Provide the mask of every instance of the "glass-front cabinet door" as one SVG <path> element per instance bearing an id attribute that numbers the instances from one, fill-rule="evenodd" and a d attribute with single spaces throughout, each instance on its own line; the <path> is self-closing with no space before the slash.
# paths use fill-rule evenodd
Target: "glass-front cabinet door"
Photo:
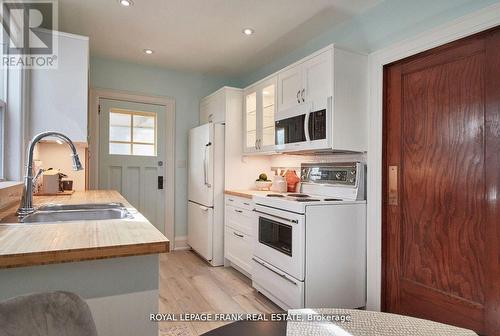
<path id="1" fill-rule="evenodd" d="M 243 132 L 244 138 L 243 140 L 244 152 L 248 153 L 251 152 L 255 152 L 257 149 L 257 99 L 257 90 L 252 90 L 245 91 L 244 98 L 244 109 L 243 122 L 244 128 Z"/>
<path id="2" fill-rule="evenodd" d="M 275 142 L 275 117 L 277 101 L 276 89 L 277 79 L 274 77 L 255 85 L 249 88 L 245 89 L 244 94 L 243 137 L 243 149 L 244 153 L 267 152 L 274 150 Z"/>
<path id="3" fill-rule="evenodd" d="M 261 98 L 260 102 L 261 108 L 261 115 L 259 128 L 261 131 L 260 140 L 258 143 L 259 150 L 264 151 L 269 151 L 274 149 L 275 143 L 275 125 L 276 101 L 276 78 L 273 78 L 265 82 L 260 86 L 259 90 Z"/>

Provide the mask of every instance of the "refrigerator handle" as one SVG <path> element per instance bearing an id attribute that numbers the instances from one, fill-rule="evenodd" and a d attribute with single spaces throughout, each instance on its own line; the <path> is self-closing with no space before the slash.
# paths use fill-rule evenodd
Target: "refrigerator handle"
<path id="1" fill-rule="evenodd" d="M 204 183 L 209 189 L 211 186 L 208 180 L 208 166 L 209 164 L 208 159 L 208 155 L 207 153 L 209 149 L 209 146 L 211 146 L 211 142 L 209 142 L 209 143 L 205 145 L 204 160 Z"/>

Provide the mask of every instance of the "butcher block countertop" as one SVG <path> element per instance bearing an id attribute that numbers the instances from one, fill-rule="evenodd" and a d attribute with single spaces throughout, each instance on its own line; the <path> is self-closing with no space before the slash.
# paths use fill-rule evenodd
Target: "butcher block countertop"
<path id="1" fill-rule="evenodd" d="M 158 230 L 141 214 L 134 208 L 116 191 L 94 190 L 90 191 L 78 191 L 71 195 L 65 196 L 34 196 L 34 202 L 36 206 L 50 203 L 65 204 L 122 202 L 134 216 L 130 219 L 93 220 L 47 223 L 18 223 L 15 214 L 18 204 L 0 211 L 0 268 L 8 268 L 67 262 L 130 256 L 169 252 L 169 240 Z"/>
<path id="2" fill-rule="evenodd" d="M 228 195 L 252 199 L 254 195 L 266 195 L 272 193 L 277 193 L 275 192 L 269 191 L 249 190 L 226 190 L 223 192 L 227 195 Z"/>

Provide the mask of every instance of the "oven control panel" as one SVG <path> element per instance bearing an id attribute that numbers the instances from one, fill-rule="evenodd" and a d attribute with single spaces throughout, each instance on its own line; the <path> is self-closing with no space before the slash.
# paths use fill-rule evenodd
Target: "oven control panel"
<path id="1" fill-rule="evenodd" d="M 311 164 L 302 164 L 301 169 L 301 182 L 306 183 L 329 184 L 351 186 L 353 187 L 357 185 L 359 170 L 363 166 L 358 162 L 352 162 L 348 163 L 333 163 Z"/>

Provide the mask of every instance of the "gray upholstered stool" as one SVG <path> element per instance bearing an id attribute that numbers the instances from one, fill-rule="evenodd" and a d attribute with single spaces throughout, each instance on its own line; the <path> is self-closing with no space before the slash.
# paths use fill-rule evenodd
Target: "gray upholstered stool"
<path id="1" fill-rule="evenodd" d="M 16 297 L 2 302 L 0 302 L 0 336 L 97 336 L 96 328 L 90 311 L 88 306 L 80 297 L 75 294 L 66 292 L 49 292 Z"/>

